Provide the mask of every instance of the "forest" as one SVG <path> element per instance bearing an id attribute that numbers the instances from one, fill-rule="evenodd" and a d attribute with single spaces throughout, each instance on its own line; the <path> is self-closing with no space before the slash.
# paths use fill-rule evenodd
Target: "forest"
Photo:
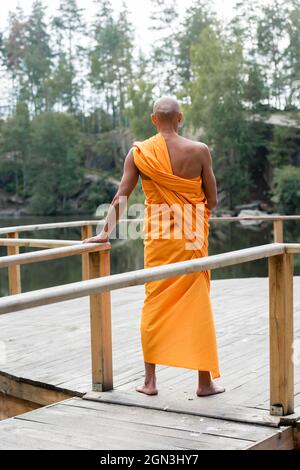
<path id="1" fill-rule="evenodd" d="M 39 215 L 74 214 L 93 214 L 100 203 L 109 201 L 114 194 L 122 172 L 123 161 L 134 140 L 142 140 L 156 133 L 149 119 L 154 99 L 162 95 L 176 96 L 182 104 L 185 120 L 180 132 L 186 136 L 203 141 L 210 147 L 219 190 L 219 206 L 216 213 L 232 212 L 257 200 L 263 210 L 289 214 L 300 213 L 300 0 L 238 1 L 230 21 L 223 21 L 211 1 L 195 0 L 182 17 L 174 0 L 153 0 L 149 15 L 154 39 L 150 48 L 137 43 L 129 12 L 124 1 L 122 11 L 116 12 L 110 0 L 95 0 L 96 13 L 88 23 L 75 0 L 61 0 L 56 16 L 49 16 L 45 1 L 34 0 L 30 14 L 25 15 L 20 7 L 10 13 L 6 27 L 0 33 L 0 210 L 12 205 L 25 213 Z M 139 187 L 134 197 L 143 200 Z"/>

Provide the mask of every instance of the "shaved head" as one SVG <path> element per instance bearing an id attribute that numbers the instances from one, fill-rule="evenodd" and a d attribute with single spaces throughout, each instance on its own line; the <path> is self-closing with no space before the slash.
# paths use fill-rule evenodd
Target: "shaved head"
<path id="1" fill-rule="evenodd" d="M 180 111 L 180 106 L 178 102 L 175 98 L 165 96 L 155 101 L 153 108 L 153 112 L 154 114 L 161 113 L 168 114 L 175 113 L 179 113 Z"/>
<path id="2" fill-rule="evenodd" d="M 156 127 L 161 128 L 161 126 L 167 127 L 171 127 L 177 131 L 179 123 L 182 121 L 183 116 L 181 112 L 179 102 L 174 97 L 165 96 L 155 101 L 153 108 L 152 121 Z"/>

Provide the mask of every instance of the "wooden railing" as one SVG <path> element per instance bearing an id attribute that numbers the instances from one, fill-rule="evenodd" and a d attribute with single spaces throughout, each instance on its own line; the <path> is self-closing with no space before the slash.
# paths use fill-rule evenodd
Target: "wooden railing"
<path id="1" fill-rule="evenodd" d="M 55 229 L 75 228 L 77 227 L 81 229 L 81 239 L 92 237 L 93 226 L 98 226 L 104 223 L 102 220 L 83 220 L 81 221 L 61 222 L 42 224 L 37 224 L 18 226 L 0 228 L 0 235 L 6 235 L 7 238 L 0 238 L 0 246 L 7 246 L 7 255 L 10 256 L 19 254 L 19 248 L 24 247 L 49 248 L 61 246 L 74 245 L 78 241 L 58 240 L 32 239 L 19 239 L 19 234 L 23 232 L 31 232 Z M 296 215 L 289 216 L 283 215 L 264 215 L 262 216 L 248 216 L 232 217 L 228 216 L 218 217 L 211 216 L 210 221 L 214 223 L 227 222 L 260 221 L 273 222 L 273 232 L 274 242 L 283 243 L 284 239 L 284 221 L 292 221 L 300 220 L 300 216 Z M 16 294 L 21 293 L 21 278 L 20 265 L 16 264 L 8 267 L 8 278 L 9 294 Z M 89 263 L 87 254 L 82 254 L 82 280 L 89 279 Z M 143 219 L 124 219 L 119 223 L 134 223 L 138 224 L 143 222 Z"/>
<path id="2" fill-rule="evenodd" d="M 269 311 L 270 333 L 270 413 L 274 415 L 286 415 L 294 412 L 294 375 L 293 352 L 293 255 L 300 252 L 300 244 L 273 243 L 265 245 L 177 263 L 110 276 L 109 259 L 110 244 L 84 244 L 51 248 L 46 250 L 31 253 L 15 254 L 0 258 L 0 267 L 11 269 L 20 265 L 81 254 L 88 257 L 88 266 L 89 280 L 69 284 L 10 296 L 0 299 L 0 315 L 25 309 L 87 296 L 90 298 L 92 375 L 93 389 L 97 391 L 106 391 L 113 389 L 111 310 L 110 291 L 141 284 L 147 282 L 197 272 L 225 267 L 266 258 L 269 264 Z M 69 245 L 75 243 L 71 241 L 59 241 L 58 243 Z M 36 242 L 27 239 L 26 243 L 31 244 Z M 47 242 L 38 240 L 38 244 Z M 26 241 L 19 240 L 20 245 Z M 52 244 L 57 242 L 47 241 Z"/>

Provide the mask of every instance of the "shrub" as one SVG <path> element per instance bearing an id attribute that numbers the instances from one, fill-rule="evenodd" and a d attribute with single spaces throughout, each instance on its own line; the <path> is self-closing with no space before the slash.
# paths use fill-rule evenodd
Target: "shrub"
<path id="1" fill-rule="evenodd" d="M 274 179 L 273 195 L 272 199 L 275 203 L 279 212 L 291 215 L 300 213 L 300 168 L 295 167 L 291 165 L 287 165 L 275 170 Z"/>

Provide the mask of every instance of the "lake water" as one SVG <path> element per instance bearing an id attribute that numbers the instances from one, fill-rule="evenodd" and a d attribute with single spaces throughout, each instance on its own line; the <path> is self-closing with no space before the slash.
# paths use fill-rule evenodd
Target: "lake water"
<path id="1" fill-rule="evenodd" d="M 219 223 L 210 222 L 209 254 L 216 254 L 269 243 L 273 241 L 273 223 L 265 222 L 259 225 L 243 226 L 238 222 L 231 223 L 227 222 Z M 23 292 L 77 281 L 81 280 L 81 256 L 76 256 L 63 259 L 29 265 L 21 267 L 22 287 Z M 119 273 L 143 268 L 143 240 L 130 240 L 128 241 L 113 241 L 111 256 L 111 273 Z M 267 276 L 267 260 L 265 259 L 211 271 L 212 279 L 253 277 Z M 88 217 L 25 217 L 0 219 L 0 227 L 58 222 L 76 220 L 92 220 Z M 81 236 L 80 228 L 72 228 L 32 232 L 23 232 L 19 237 L 30 238 L 42 238 L 79 240 Z M 300 242 L 299 221 L 285 222 L 284 238 L 286 242 Z M 0 296 L 7 296 L 7 269 L 0 269 Z M 295 274 L 300 275 L 300 256 L 295 256 Z M 6 252 L 5 248 L 0 247 L 0 256 L 4 256 Z M 21 253 L 30 250 L 22 248 Z"/>

